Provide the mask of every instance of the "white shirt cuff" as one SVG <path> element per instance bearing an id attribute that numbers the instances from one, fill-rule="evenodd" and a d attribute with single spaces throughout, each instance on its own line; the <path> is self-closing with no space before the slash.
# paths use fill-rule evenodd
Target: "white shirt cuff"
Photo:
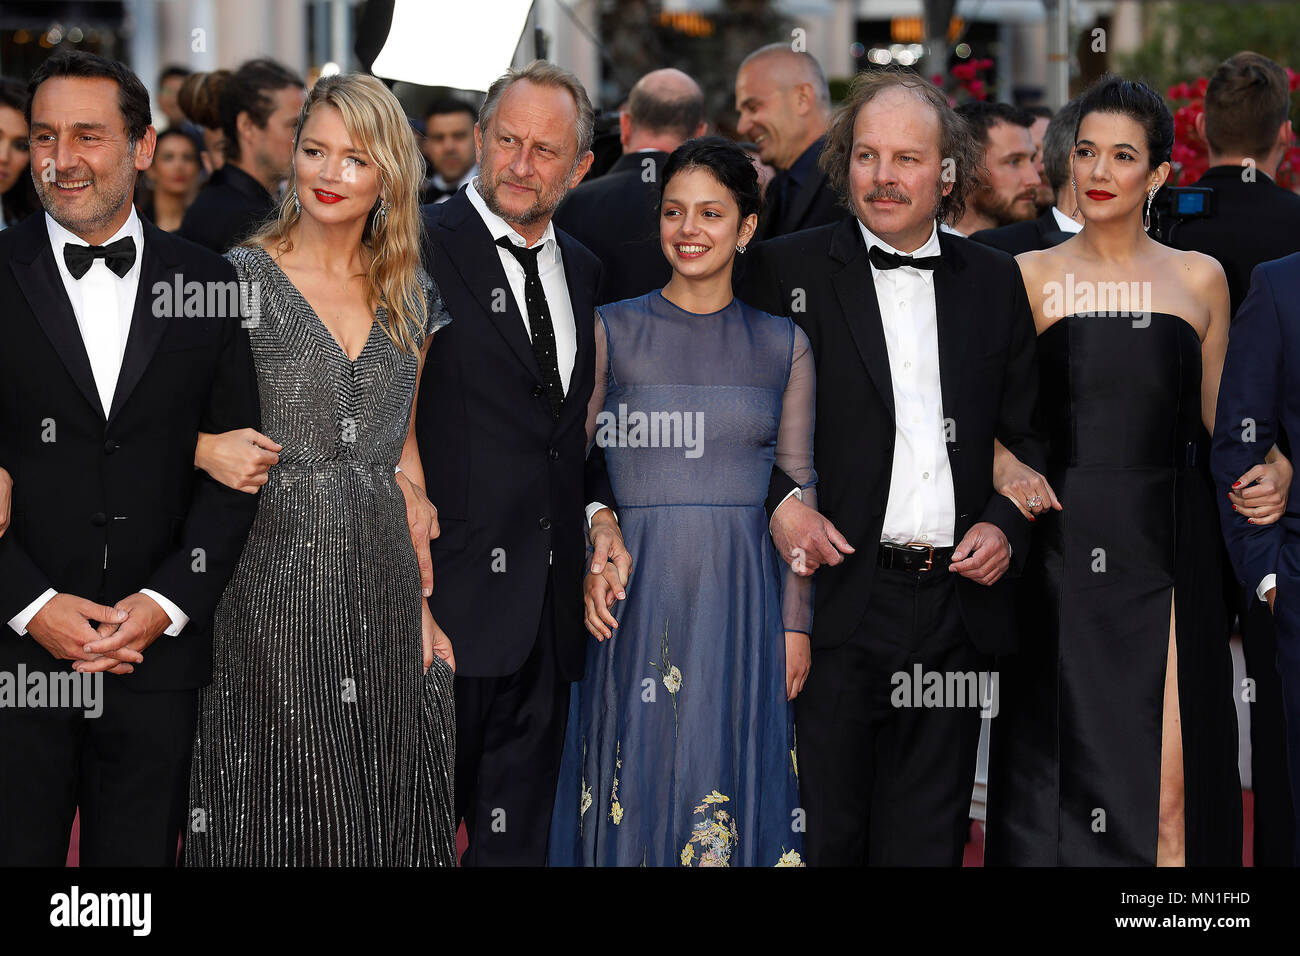
<path id="1" fill-rule="evenodd" d="M 172 636 L 178 636 L 189 621 L 189 617 L 176 605 L 168 599 L 157 592 L 143 587 L 140 592 L 154 600 L 164 611 L 172 621 L 172 626 L 164 630 L 164 634 Z"/>
<path id="2" fill-rule="evenodd" d="M 14 617 L 7 624 L 20 636 L 27 634 L 27 626 L 30 621 L 58 592 L 51 588 L 49 588 Z"/>
<path id="3" fill-rule="evenodd" d="M 590 529 L 592 519 L 597 512 L 608 507 L 602 503 L 598 502 L 592 502 L 587 505 L 585 510 L 586 521 Z M 613 514 L 617 523 L 617 515 L 611 510 L 611 514 Z"/>
<path id="4" fill-rule="evenodd" d="M 1265 575 L 1257 588 L 1256 593 L 1260 601 L 1267 603 L 1267 592 L 1275 587 L 1276 583 L 1276 573 Z"/>
<path id="5" fill-rule="evenodd" d="M 780 506 L 792 496 L 802 501 L 802 487 L 796 487 L 787 493 L 773 510 L 773 517 Z M 771 517 L 769 520 L 769 532 L 771 532 Z"/>

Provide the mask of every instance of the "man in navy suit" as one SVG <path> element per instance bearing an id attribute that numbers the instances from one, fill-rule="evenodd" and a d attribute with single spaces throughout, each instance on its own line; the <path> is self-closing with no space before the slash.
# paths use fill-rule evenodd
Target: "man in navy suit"
<path id="1" fill-rule="evenodd" d="M 626 584 L 630 563 L 618 526 L 599 448 L 587 459 L 585 427 L 595 372 L 594 315 L 602 265 L 585 247 L 551 223 L 554 208 L 591 165 L 594 108 L 576 76 L 549 63 L 538 61 L 498 79 L 489 90 L 474 131 L 480 174 L 445 203 L 422 207 L 428 234 L 427 265 L 454 320 L 434 341 L 423 374 L 414 424 L 426 460 L 427 495 L 438 511 L 439 535 L 432 545 L 432 615 L 456 648 L 456 803 L 470 838 L 465 865 L 543 865 L 568 708 L 569 683 L 583 676 L 586 640 L 581 585 L 586 566 L 584 512 L 595 550 L 592 564 Z"/>
<path id="2" fill-rule="evenodd" d="M 1250 469 L 1262 463 L 1280 433 L 1300 435 L 1300 273 L 1299 253 L 1256 266 L 1248 293 L 1234 319 L 1219 391 L 1211 466 L 1220 491 L 1219 504 L 1225 537 L 1240 583 L 1272 610 L 1277 634 L 1277 668 L 1281 678 L 1288 739 L 1288 763 L 1293 794 L 1300 785 L 1300 513 L 1288 511 L 1275 524 L 1259 525 L 1237 513 L 1227 498 L 1228 491 L 1251 482 Z M 1298 838 L 1293 862 L 1300 861 L 1300 842 Z"/>

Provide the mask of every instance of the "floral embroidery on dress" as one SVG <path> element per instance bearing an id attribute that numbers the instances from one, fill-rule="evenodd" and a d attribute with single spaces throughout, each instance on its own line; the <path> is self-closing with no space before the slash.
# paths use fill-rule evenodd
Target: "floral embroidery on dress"
<path id="1" fill-rule="evenodd" d="M 807 867 L 798 851 L 793 849 L 784 852 L 774 867 Z"/>
<path id="2" fill-rule="evenodd" d="M 661 661 L 657 663 L 650 660 L 649 664 L 661 673 L 662 682 L 672 698 L 674 710 L 674 734 L 677 735 L 678 723 L 678 712 L 677 695 L 682 685 L 682 675 L 678 667 L 672 665 L 669 656 L 668 633 L 668 621 L 666 620 L 661 645 Z"/>
<path id="3" fill-rule="evenodd" d="M 740 842 L 735 819 L 720 805 L 730 801 L 730 797 L 722 794 L 715 789 L 703 798 L 703 802 L 693 810 L 695 814 L 700 815 L 704 818 L 694 824 L 691 838 L 683 849 L 680 858 L 683 866 L 690 866 L 696 857 L 696 845 L 700 850 L 698 867 L 727 867 L 732 854 Z M 713 807 L 711 817 L 709 807 Z"/>
<path id="4" fill-rule="evenodd" d="M 798 778 L 797 755 L 797 727 L 792 728 L 793 745 L 790 751 L 789 750 L 792 765 L 792 769 L 797 781 Z"/>
<path id="5" fill-rule="evenodd" d="M 618 799 L 618 793 L 619 783 L 618 770 L 622 767 L 621 756 L 621 741 L 616 744 L 616 768 L 613 780 L 611 795 L 612 802 L 610 812 L 610 817 L 615 825 L 619 824 L 623 816 L 623 808 Z"/>
<path id="6" fill-rule="evenodd" d="M 587 785 L 585 777 L 585 768 L 586 740 L 584 736 L 583 741 L 583 759 L 582 764 L 583 770 L 581 780 L 580 815 L 579 828 L 580 835 L 583 829 L 583 818 L 592 804 L 593 800 L 591 788 Z"/>

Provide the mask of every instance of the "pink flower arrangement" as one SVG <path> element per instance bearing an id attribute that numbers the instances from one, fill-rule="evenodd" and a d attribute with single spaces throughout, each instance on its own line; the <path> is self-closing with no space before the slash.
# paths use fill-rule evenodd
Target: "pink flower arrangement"
<path id="1" fill-rule="evenodd" d="M 948 94 L 950 102 L 955 106 L 962 102 L 970 100 L 986 100 L 988 96 L 987 84 L 981 75 L 994 67 L 993 59 L 971 59 L 953 66 L 946 77 L 940 73 L 933 74 L 930 78 L 933 83 Z"/>

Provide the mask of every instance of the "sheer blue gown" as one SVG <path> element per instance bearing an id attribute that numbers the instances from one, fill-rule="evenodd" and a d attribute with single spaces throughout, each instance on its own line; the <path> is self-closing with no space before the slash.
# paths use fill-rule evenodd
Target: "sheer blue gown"
<path id="1" fill-rule="evenodd" d="M 795 576 L 779 558 L 769 535 L 765 501 L 773 461 L 804 487 L 804 501 L 814 505 L 812 455 L 814 372 L 807 338 L 789 319 L 760 312 L 736 300 L 718 312 L 698 315 L 679 308 L 657 292 L 600 308 L 596 317 L 597 376 L 587 431 L 604 449 L 624 540 L 635 563 L 624 601 L 614 607 L 619 627 L 610 640 L 589 643 L 585 680 L 574 684 L 548 853 L 551 865 L 801 865 L 802 813 L 799 808 L 793 711 L 786 694 L 784 630 L 810 631 L 812 580 Z"/>

